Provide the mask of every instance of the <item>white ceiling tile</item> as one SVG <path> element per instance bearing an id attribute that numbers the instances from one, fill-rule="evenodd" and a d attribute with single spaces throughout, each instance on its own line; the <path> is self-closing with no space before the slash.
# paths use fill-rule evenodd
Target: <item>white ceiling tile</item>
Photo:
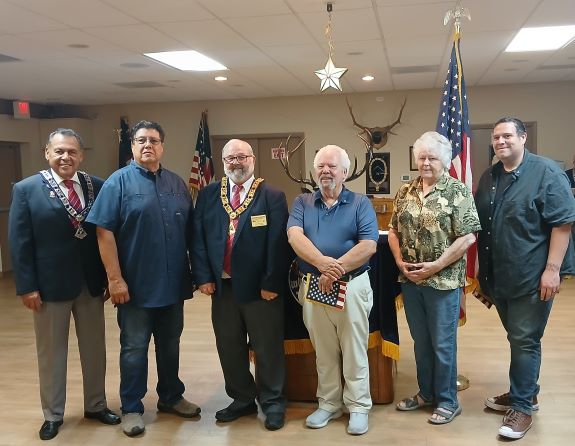
<path id="1" fill-rule="evenodd" d="M 222 18 L 241 17 L 258 17 L 282 14 L 288 14 L 290 11 L 284 0 L 261 0 L 241 1 L 219 0 L 197 0 L 197 2 L 215 15 Z"/>
<path id="2" fill-rule="evenodd" d="M 106 3 L 130 16 L 134 17 L 143 22 L 149 23 L 166 22 L 177 22 L 211 19 L 215 17 L 203 7 L 193 0 L 165 0 L 161 1 L 155 0 L 104 0 Z"/>
<path id="3" fill-rule="evenodd" d="M 174 39 L 148 25 L 139 24 L 135 25 L 105 27 L 85 28 L 85 33 L 95 36 L 100 39 L 130 51 L 138 53 L 183 50 L 188 49 L 185 44 Z"/>
<path id="4" fill-rule="evenodd" d="M 61 22 L 41 15 L 29 10 L 22 8 L 17 4 L 13 4 L 5 1 L 0 1 L 0 9 L 2 17 L 0 30 L 0 34 L 16 34 L 41 31 L 64 29 L 69 27 Z"/>
<path id="5" fill-rule="evenodd" d="M 342 42 L 351 41 L 378 39 L 380 36 L 376 16 L 371 8 L 343 10 L 336 13 L 332 13 L 332 20 L 331 27 L 333 43 L 337 46 Z M 309 31 L 315 38 L 318 42 L 327 42 L 327 38 L 325 35 L 325 30 L 328 23 L 328 17 L 327 13 L 305 13 L 299 15 L 302 21 Z"/>
<path id="6" fill-rule="evenodd" d="M 222 21 L 216 19 L 193 22 L 189 21 L 169 23 L 154 23 L 154 27 L 161 31 L 166 35 L 188 46 L 189 48 L 201 51 L 208 51 L 218 48 L 224 48 L 227 50 L 246 48 L 250 48 L 253 46 Z"/>
<path id="7" fill-rule="evenodd" d="M 274 16 L 269 16 L 262 20 L 256 17 L 252 17 L 234 18 L 226 19 L 226 23 L 242 36 L 257 46 L 278 46 L 289 45 L 310 44 L 314 42 L 304 26 L 292 15 L 278 15 Z"/>
<path id="8" fill-rule="evenodd" d="M 47 1 L 35 0 L 17 0 L 18 4 L 22 7 L 51 18 L 68 26 L 77 28 L 97 26 L 107 26 L 131 24 L 137 23 L 137 20 L 123 13 L 116 8 L 105 3 L 99 0 L 51 0 Z"/>
<path id="9" fill-rule="evenodd" d="M 575 24 L 575 1 L 571 0 L 546 0 L 540 3 L 524 26 L 529 27 L 549 26 L 570 25 Z"/>

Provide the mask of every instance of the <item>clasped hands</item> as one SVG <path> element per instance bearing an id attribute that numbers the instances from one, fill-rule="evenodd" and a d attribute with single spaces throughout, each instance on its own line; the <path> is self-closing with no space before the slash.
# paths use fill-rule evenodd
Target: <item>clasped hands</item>
<path id="1" fill-rule="evenodd" d="M 426 279 L 430 277 L 439 271 L 437 267 L 435 262 L 426 262 L 410 263 L 402 261 L 399 267 L 401 271 L 409 281 L 418 284 L 422 282 Z"/>
<path id="2" fill-rule="evenodd" d="M 321 274 L 318 282 L 319 290 L 323 293 L 328 293 L 331 291 L 333 283 L 341 278 L 346 272 L 342 261 L 328 256 L 322 256 L 319 263 L 316 266 Z"/>

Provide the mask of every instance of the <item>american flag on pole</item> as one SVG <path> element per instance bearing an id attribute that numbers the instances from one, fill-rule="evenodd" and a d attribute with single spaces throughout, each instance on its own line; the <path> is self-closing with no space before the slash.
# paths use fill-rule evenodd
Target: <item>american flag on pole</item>
<path id="1" fill-rule="evenodd" d="M 452 177 L 458 179 L 472 189 L 471 152 L 471 134 L 466 91 L 460 51 L 460 34 L 456 30 L 450 60 L 439 109 L 436 131 L 448 138 L 452 145 L 452 159 L 449 172 Z M 476 243 L 467 251 L 467 271 L 468 283 L 471 279 L 472 286 L 476 284 Z M 465 324 L 465 307 L 463 297 L 460 318 L 460 325 Z"/>
<path id="2" fill-rule="evenodd" d="M 448 71 L 443 90 L 436 131 L 449 139 L 453 147 L 450 175 L 466 184 L 471 190 L 472 186 L 471 159 L 470 152 L 471 147 L 470 130 L 466 92 L 459 46 L 461 36 L 456 32 L 454 40 Z"/>
<path id="3" fill-rule="evenodd" d="M 207 121 L 207 110 L 204 110 L 202 113 L 193 160 L 189 181 L 189 186 L 192 191 L 198 191 L 214 180 L 214 170 L 212 158 L 208 124 Z"/>
<path id="4" fill-rule="evenodd" d="M 342 310 L 344 310 L 347 287 L 348 282 L 340 281 L 335 281 L 332 286 L 332 290 L 326 294 L 322 293 L 319 289 L 319 277 L 308 272 L 306 279 L 306 299 L 313 302 L 325 305 Z"/>

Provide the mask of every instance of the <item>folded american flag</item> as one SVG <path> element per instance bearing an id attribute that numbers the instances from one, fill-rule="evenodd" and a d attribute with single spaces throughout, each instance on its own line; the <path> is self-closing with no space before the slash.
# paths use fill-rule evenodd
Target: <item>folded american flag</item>
<path id="1" fill-rule="evenodd" d="M 340 281 L 336 281 L 332 284 L 332 288 L 330 292 L 326 294 L 321 292 L 319 289 L 319 276 L 309 273 L 306 276 L 306 291 L 305 293 L 306 299 L 314 303 L 324 304 L 325 305 L 342 310 L 344 309 L 347 286 L 348 282 Z"/>

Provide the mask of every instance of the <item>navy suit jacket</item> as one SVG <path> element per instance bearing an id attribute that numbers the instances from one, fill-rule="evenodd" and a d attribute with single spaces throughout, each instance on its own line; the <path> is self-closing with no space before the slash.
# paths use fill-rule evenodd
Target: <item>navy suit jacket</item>
<path id="1" fill-rule="evenodd" d="M 51 189 L 39 173 L 21 181 L 14 185 L 9 216 L 9 238 L 17 296 L 39 290 L 42 301 L 62 301 L 74 299 L 79 295 L 85 282 L 92 296 L 100 296 L 106 285 L 106 274 L 99 254 L 94 224 L 82 223 L 88 235 L 82 241 L 74 236 L 75 230 L 70 221 L 67 212 L 58 198 L 51 193 Z M 99 178 L 91 177 L 96 196 L 104 182 Z M 87 185 L 83 176 L 78 175 L 86 201 L 88 197 Z"/>
<path id="2" fill-rule="evenodd" d="M 287 280 L 288 258 L 288 247 L 286 229 L 288 214 L 286 197 L 284 193 L 275 189 L 263 182 L 259 186 L 250 205 L 240 216 L 233 242 L 231 272 L 234 295 L 239 304 L 261 299 L 261 289 L 283 294 Z M 195 281 L 197 285 L 213 282 L 216 283 L 216 296 L 220 295 L 224 256 L 229 224 L 229 217 L 223 207 L 220 197 L 221 182 L 210 184 L 199 192 L 194 214 L 192 262 Z M 253 222 L 252 217 L 265 216 L 266 224 L 258 227 L 257 222 L 262 221 L 261 217 Z"/>

